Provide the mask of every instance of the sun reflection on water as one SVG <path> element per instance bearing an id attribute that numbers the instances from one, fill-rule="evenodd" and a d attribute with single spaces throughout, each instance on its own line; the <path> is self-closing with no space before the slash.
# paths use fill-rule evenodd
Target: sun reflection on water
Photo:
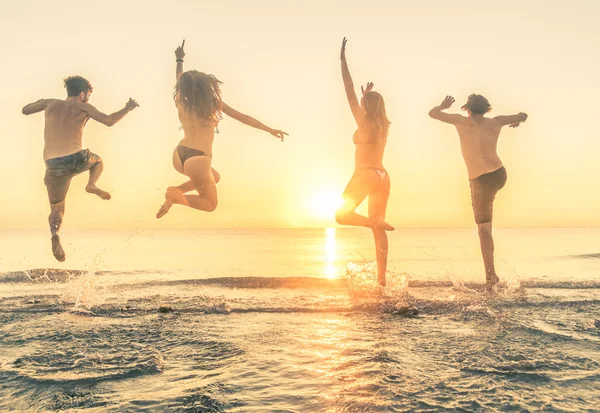
<path id="1" fill-rule="evenodd" d="M 335 265 L 337 259 L 336 248 L 336 228 L 326 228 L 325 251 L 325 261 L 326 259 L 325 276 L 328 278 L 338 278 L 338 270 Z"/>

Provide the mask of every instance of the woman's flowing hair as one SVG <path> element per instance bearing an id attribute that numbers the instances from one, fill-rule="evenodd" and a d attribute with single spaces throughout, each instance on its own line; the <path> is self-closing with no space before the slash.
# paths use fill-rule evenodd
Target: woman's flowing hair
<path id="1" fill-rule="evenodd" d="M 216 126 L 222 118 L 222 105 L 220 85 L 222 83 L 213 75 L 206 74 L 195 70 L 190 70 L 181 75 L 175 88 L 174 97 L 186 110 L 194 113 L 201 118 L 207 119 L 211 124 Z"/>
<path id="2" fill-rule="evenodd" d="M 391 123 L 387 117 L 384 99 L 378 92 L 370 91 L 363 94 L 362 101 L 363 108 L 366 114 L 367 126 L 370 132 L 370 143 L 380 144 L 386 141 L 389 132 L 389 128 Z"/>

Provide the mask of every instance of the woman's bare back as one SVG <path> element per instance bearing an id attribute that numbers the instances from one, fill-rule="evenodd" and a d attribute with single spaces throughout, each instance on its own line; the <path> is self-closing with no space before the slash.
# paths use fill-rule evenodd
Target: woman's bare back
<path id="1" fill-rule="evenodd" d="M 193 112 L 187 110 L 179 104 L 176 104 L 178 112 L 179 119 L 182 125 L 184 132 L 184 137 L 179 144 L 191 148 L 204 152 L 210 157 L 212 158 L 212 149 L 216 126 L 209 120 L 201 118 Z"/>

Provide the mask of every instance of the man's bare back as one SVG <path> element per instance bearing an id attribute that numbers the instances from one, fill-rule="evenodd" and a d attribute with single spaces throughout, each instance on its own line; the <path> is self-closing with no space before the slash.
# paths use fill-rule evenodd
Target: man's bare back
<path id="1" fill-rule="evenodd" d="M 71 100 L 48 99 L 45 111 L 45 121 L 44 138 L 45 142 L 44 153 L 44 160 L 69 155 L 82 150 L 82 138 L 83 130 L 89 118 L 83 107 L 86 104 Z"/>
<path id="2" fill-rule="evenodd" d="M 460 116 L 464 119 L 455 125 L 460 138 L 461 148 L 462 154 L 467 167 L 469 178 L 472 179 L 487 173 L 492 172 L 502 167 L 502 162 L 497 154 L 497 144 L 502 125 L 501 125 L 493 118 L 487 118 L 483 116 L 474 116 L 468 117 Z"/>

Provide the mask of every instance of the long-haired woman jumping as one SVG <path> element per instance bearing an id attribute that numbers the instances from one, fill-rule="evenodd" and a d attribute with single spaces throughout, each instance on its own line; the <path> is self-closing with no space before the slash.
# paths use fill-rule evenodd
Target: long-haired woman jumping
<path id="1" fill-rule="evenodd" d="M 227 105 L 221 98 L 220 82 L 215 76 L 192 70 L 183 72 L 184 45 L 185 41 L 176 50 L 176 77 L 177 81 L 174 96 L 175 104 L 184 133 L 184 137 L 176 148 L 173 154 L 173 166 L 178 172 L 187 176 L 189 180 L 179 186 L 169 187 L 165 194 L 165 201 L 156 215 L 158 219 L 166 214 L 173 204 L 179 204 L 203 211 L 211 212 L 216 209 L 218 203 L 216 183 L 220 180 L 220 175 L 212 166 L 212 151 L 215 129 L 222 118 L 223 113 L 245 124 L 267 132 L 282 140 L 287 133 L 280 130 L 271 129 L 252 117 L 241 113 Z M 184 195 L 193 190 L 197 191 L 198 195 Z"/>
<path id="2" fill-rule="evenodd" d="M 385 216 L 390 190 L 390 177 L 382 163 L 390 122 L 387 117 L 383 97 L 378 93 L 372 90 L 374 84 L 369 82 L 364 90 L 361 86 L 363 95 L 359 104 L 348 67 L 345 54 L 347 39 L 344 37 L 341 50 L 341 68 L 346 94 L 358 128 L 352 137 L 355 145 L 355 172 L 343 192 L 344 205 L 336 212 L 336 221 L 343 225 L 361 226 L 371 228 L 374 236 L 375 242 L 379 284 L 385 287 L 388 250 L 388 240 L 386 232 L 395 229 L 385 221 Z M 362 216 L 353 211 L 369 196 L 368 217 Z"/>

